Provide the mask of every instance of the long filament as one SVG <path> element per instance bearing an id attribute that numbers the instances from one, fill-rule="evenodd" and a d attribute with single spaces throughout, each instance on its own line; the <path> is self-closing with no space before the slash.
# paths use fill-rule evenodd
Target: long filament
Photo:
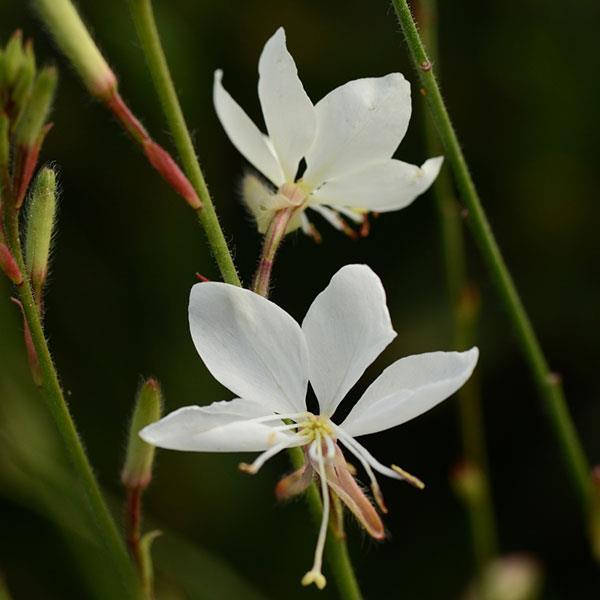
<path id="1" fill-rule="evenodd" d="M 321 441 L 321 434 L 317 432 L 317 455 L 318 469 L 321 487 L 321 491 L 323 503 L 322 519 L 315 553 L 315 557 L 312 571 L 321 573 L 323 554 L 326 538 L 328 522 L 329 522 L 329 498 L 323 453 Z"/>

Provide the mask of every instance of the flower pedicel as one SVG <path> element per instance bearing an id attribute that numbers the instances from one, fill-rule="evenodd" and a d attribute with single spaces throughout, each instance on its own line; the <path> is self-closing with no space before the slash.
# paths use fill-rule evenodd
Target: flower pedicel
<path id="1" fill-rule="evenodd" d="M 287 313 L 267 299 L 248 290 L 215 281 L 193 286 L 189 306 L 190 330 L 198 353 L 214 377 L 239 397 L 232 400 L 181 408 L 139 432 L 144 441 L 163 448 L 187 451 L 222 452 L 263 451 L 251 465 L 241 464 L 243 471 L 255 474 L 267 460 L 286 448 L 303 447 L 306 459 L 304 467 L 281 480 L 276 489 L 280 499 L 302 492 L 316 476 L 320 483 L 323 513 L 313 566 L 302 579 L 304 586 L 314 582 L 321 590 L 327 583 L 321 569 L 330 508 L 329 488 L 341 499 L 373 538 L 382 539 L 385 531 L 378 513 L 356 482 L 340 447 L 355 457 L 368 475 L 373 495 L 381 511 L 387 512 L 374 472 L 423 487 L 420 481 L 396 466 L 389 468 L 381 464 L 354 438 L 388 429 L 418 416 L 453 394 L 470 377 L 478 358 L 477 347 L 465 352 L 435 352 L 402 358 L 387 368 L 370 386 L 342 423 L 332 421 L 335 409 L 371 363 L 395 337 L 385 299 L 385 293 L 379 278 L 365 265 L 347 265 L 335 274 L 327 288 L 314 300 L 301 326 Z M 309 379 L 319 402 L 319 415 L 307 411 L 306 396 Z"/>

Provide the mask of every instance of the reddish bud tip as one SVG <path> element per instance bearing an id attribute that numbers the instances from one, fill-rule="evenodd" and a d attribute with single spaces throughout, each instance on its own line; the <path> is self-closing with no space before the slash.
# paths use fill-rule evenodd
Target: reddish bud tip
<path id="1" fill-rule="evenodd" d="M 198 281 L 203 282 L 210 282 L 211 280 L 203 275 L 199 273 L 196 273 L 195 276 Z"/>
<path id="2" fill-rule="evenodd" d="M 152 140 L 146 140 L 143 145 L 144 152 L 146 156 L 151 164 L 173 188 L 195 210 L 202 208 L 202 204 L 191 184 L 180 168 L 167 151 Z"/>
<path id="3" fill-rule="evenodd" d="M 16 261 L 13 256 L 9 248 L 4 243 L 0 243 L 0 267 L 11 281 L 16 285 L 21 285 L 23 282 L 23 276 Z"/>

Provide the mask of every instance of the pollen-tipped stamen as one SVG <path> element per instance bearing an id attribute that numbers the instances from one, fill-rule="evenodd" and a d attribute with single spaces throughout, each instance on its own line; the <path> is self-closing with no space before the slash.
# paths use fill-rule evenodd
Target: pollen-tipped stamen
<path id="1" fill-rule="evenodd" d="M 392 464 L 391 466 L 392 470 L 401 475 L 403 479 L 415 487 L 421 490 L 425 488 L 425 484 L 420 479 L 401 468 L 396 465 Z"/>
<path id="2" fill-rule="evenodd" d="M 245 463 L 240 463 L 238 467 L 241 471 L 250 474 L 256 474 L 265 463 L 271 458 L 283 450 L 295 444 L 290 440 L 285 440 L 276 444 L 259 455 L 251 464 Z"/>
<path id="3" fill-rule="evenodd" d="M 349 237 L 355 240 L 358 236 L 357 232 L 353 229 L 348 224 L 339 214 L 340 213 L 321 205 L 315 204 L 309 207 L 317 212 L 335 228 L 344 233 Z"/>
<path id="4" fill-rule="evenodd" d="M 356 456 L 360 455 L 376 471 L 386 476 L 396 479 L 401 479 L 406 481 L 418 489 L 424 489 L 425 485 L 420 479 L 395 465 L 390 468 L 382 464 L 362 445 L 338 427 L 335 427 L 336 434 L 348 449 L 354 452 Z"/>
<path id="5" fill-rule="evenodd" d="M 349 436 L 343 435 L 340 434 L 340 442 L 359 460 L 370 480 L 370 485 L 373 496 L 379 508 L 384 514 L 388 514 L 388 510 L 384 500 L 383 494 L 374 473 L 369 464 L 356 448 L 354 448 L 348 440 Z"/>
<path id="6" fill-rule="evenodd" d="M 321 434 L 317 431 L 316 439 L 310 447 L 316 446 L 316 456 L 321 488 L 321 494 L 323 503 L 322 518 L 315 554 L 313 566 L 303 577 L 301 581 L 303 586 L 307 586 L 313 583 L 321 590 L 326 586 L 326 579 L 321 571 L 323 558 L 323 554 L 325 543 L 329 518 L 330 499 L 329 496 L 322 445 Z"/>

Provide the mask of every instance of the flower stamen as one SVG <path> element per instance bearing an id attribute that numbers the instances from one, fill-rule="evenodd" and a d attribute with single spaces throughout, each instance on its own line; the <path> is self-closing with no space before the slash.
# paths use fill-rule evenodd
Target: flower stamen
<path id="1" fill-rule="evenodd" d="M 318 213 L 336 229 L 343 232 L 349 237 L 355 240 L 358 236 L 357 232 L 348 225 L 348 224 L 337 212 L 322 205 L 316 204 L 310 204 L 309 206 Z"/>
<path id="2" fill-rule="evenodd" d="M 419 489 L 424 489 L 426 485 L 422 481 L 415 476 L 409 473 L 396 465 L 392 464 L 391 466 L 392 470 L 402 476 L 402 478 L 415 487 Z"/>
<path id="3" fill-rule="evenodd" d="M 256 474 L 263 465 L 271 458 L 283 450 L 297 444 L 297 437 L 292 440 L 285 440 L 276 444 L 262 453 L 250 464 L 242 462 L 238 467 L 241 471 L 250 474 Z"/>
<path id="4" fill-rule="evenodd" d="M 369 464 L 356 448 L 354 448 L 348 438 L 351 436 L 347 436 L 338 430 L 340 441 L 360 462 L 370 480 L 370 485 L 373 496 L 379 508 L 384 514 L 388 514 L 388 510 L 384 500 L 383 494 L 375 475 Z"/>
<path id="5" fill-rule="evenodd" d="M 321 590 L 326 586 L 326 579 L 321 571 L 325 543 L 329 518 L 330 501 L 325 470 L 325 463 L 322 445 L 321 434 L 318 430 L 316 434 L 316 440 L 310 445 L 309 454 L 316 445 L 316 459 L 321 487 L 321 492 L 323 504 L 322 519 L 315 554 L 313 566 L 304 576 L 301 581 L 302 586 L 307 586 L 313 583 Z"/>

